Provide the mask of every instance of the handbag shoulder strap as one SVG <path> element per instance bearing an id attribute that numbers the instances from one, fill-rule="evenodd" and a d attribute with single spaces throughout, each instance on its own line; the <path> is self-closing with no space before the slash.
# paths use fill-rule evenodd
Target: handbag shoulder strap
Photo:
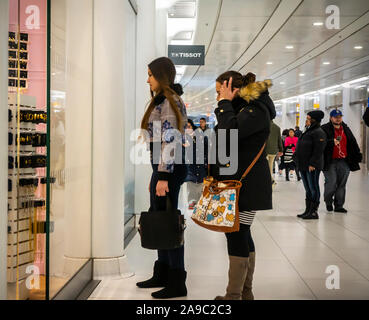
<path id="1" fill-rule="evenodd" d="M 264 143 L 264 144 L 259 152 L 253 161 L 242 176 L 240 180 L 241 183 L 243 179 L 244 180 L 254 166 L 261 156 L 266 146 L 266 143 Z"/>

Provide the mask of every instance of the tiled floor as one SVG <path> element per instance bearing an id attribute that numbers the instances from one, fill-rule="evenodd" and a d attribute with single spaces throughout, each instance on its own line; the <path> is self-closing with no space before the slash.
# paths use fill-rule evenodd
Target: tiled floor
<path id="1" fill-rule="evenodd" d="M 301 221 L 295 216 L 303 210 L 304 193 L 302 184 L 295 181 L 285 182 L 282 177 L 277 177 L 278 184 L 274 193 L 274 211 L 259 212 L 252 229 L 257 252 L 257 258 L 254 282 L 255 299 L 369 299 L 369 177 L 365 172 L 351 174 L 348 186 L 346 206 L 349 210 L 349 214 L 327 214 L 323 202 L 320 209 L 320 221 Z M 201 229 L 188 219 L 188 227 L 186 235 L 186 262 L 188 274 L 187 286 L 189 293 L 187 299 L 213 299 L 216 295 L 224 293 L 227 282 L 227 274 L 228 264 L 225 238 L 223 234 L 216 233 Z M 136 236 L 129 245 L 126 252 L 131 267 L 135 274 L 132 278 L 119 280 L 104 280 L 89 299 L 145 299 L 151 299 L 151 290 L 138 289 L 134 283 L 150 277 L 153 263 L 156 257 L 155 252 L 141 249 L 139 236 Z M 330 275 L 326 272 L 328 266 L 337 266 L 339 271 L 339 289 L 328 290 L 326 286 L 327 279 Z M 323 178 L 321 178 L 321 186 L 323 191 Z"/>

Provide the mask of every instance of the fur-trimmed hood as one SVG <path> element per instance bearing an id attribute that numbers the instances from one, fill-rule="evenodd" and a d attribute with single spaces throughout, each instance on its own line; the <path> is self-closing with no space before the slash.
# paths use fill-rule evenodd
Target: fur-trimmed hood
<path id="1" fill-rule="evenodd" d="M 267 91 L 271 86 L 272 88 L 272 81 L 270 80 L 263 80 L 265 81 L 251 83 L 244 87 L 240 89 L 239 96 L 249 103 L 251 100 L 255 100 L 259 98 L 262 93 Z"/>
<path id="2" fill-rule="evenodd" d="M 270 98 L 268 89 L 273 85 L 271 80 L 263 80 L 265 81 L 251 83 L 248 85 L 240 89 L 239 96 L 248 103 L 257 100 L 261 102 L 268 108 L 270 115 L 271 120 L 276 119 L 276 111 L 275 106 L 271 98 Z"/>

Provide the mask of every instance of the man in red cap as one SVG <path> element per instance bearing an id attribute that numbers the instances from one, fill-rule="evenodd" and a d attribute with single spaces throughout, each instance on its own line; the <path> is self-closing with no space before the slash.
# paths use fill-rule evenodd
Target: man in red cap
<path id="1" fill-rule="evenodd" d="M 319 179 L 324 163 L 324 151 L 326 144 L 326 135 L 320 126 L 321 121 L 324 117 L 324 111 L 316 110 L 308 113 L 306 121 L 306 130 L 299 138 L 294 156 L 294 159 L 300 172 L 306 193 L 306 208 L 304 213 L 297 216 L 307 220 L 314 219 L 319 219 L 318 210 L 320 203 L 320 194 Z"/>
<path id="2" fill-rule="evenodd" d="M 330 122 L 322 126 L 327 136 L 327 145 L 324 154 L 324 167 L 325 185 L 324 200 L 326 204 L 327 211 L 332 213 L 333 209 L 336 212 L 347 213 L 347 210 L 343 206 L 345 202 L 346 189 L 346 185 L 349 177 L 350 171 L 355 171 L 360 170 L 359 164 L 362 160 L 362 154 L 355 138 L 351 130 L 343 121 L 343 115 L 341 111 L 335 109 L 330 114 Z"/>

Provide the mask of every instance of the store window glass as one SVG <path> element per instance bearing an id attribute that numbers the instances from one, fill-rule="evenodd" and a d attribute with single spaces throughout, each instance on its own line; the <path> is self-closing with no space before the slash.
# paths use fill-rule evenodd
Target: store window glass
<path id="1" fill-rule="evenodd" d="M 9 0 L 8 82 L 8 142 L 9 148 L 8 167 L 9 171 L 8 182 L 8 241 L 7 264 L 8 298 L 12 300 L 39 299 L 46 299 L 46 263 L 47 259 L 46 244 L 46 176 L 47 151 L 46 146 L 47 118 L 46 107 L 47 69 L 46 65 L 47 51 L 47 0 Z"/>
<path id="2" fill-rule="evenodd" d="M 50 176 L 55 180 L 50 186 L 50 220 L 51 224 L 49 257 L 50 269 L 50 300 L 54 297 L 63 287 L 84 265 L 91 257 L 91 204 L 92 128 L 92 63 L 93 1 L 51 0 L 51 36 L 51 58 L 50 73 L 51 79 L 50 104 Z"/>

